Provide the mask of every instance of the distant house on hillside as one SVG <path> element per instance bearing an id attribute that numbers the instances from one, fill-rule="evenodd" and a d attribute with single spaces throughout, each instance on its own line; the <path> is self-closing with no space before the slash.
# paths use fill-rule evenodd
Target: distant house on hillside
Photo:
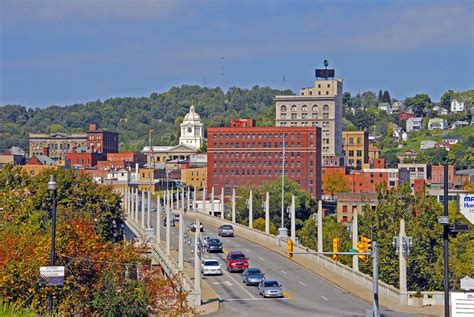
<path id="1" fill-rule="evenodd" d="M 435 148 L 442 148 L 447 150 L 448 152 L 451 148 L 453 146 L 449 143 L 445 141 L 441 141 L 436 143 Z"/>
<path id="2" fill-rule="evenodd" d="M 469 122 L 467 121 L 456 121 L 451 125 L 450 129 L 455 129 L 469 125 Z"/>
<path id="3" fill-rule="evenodd" d="M 412 132 L 419 131 L 423 129 L 423 118 L 421 117 L 412 117 L 408 119 L 406 123 L 406 128 L 407 132 Z"/>
<path id="4" fill-rule="evenodd" d="M 398 101 L 396 101 L 392 103 L 391 107 L 392 111 L 403 111 L 405 107 L 403 103 L 404 102 Z"/>
<path id="5" fill-rule="evenodd" d="M 379 103 L 379 107 L 378 105 L 379 110 L 385 111 L 390 114 L 392 113 L 392 108 L 390 104 L 391 103 L 385 102 Z"/>
<path id="6" fill-rule="evenodd" d="M 451 112 L 462 112 L 466 110 L 466 102 L 464 101 L 459 101 L 455 99 L 454 98 L 451 102 Z"/>
<path id="7" fill-rule="evenodd" d="M 420 151 L 422 151 L 422 152 L 432 148 L 434 148 L 437 143 L 436 141 L 428 140 L 422 140 L 420 144 Z"/>
<path id="8" fill-rule="evenodd" d="M 404 111 L 402 111 L 399 115 L 399 119 L 402 120 L 408 120 L 410 118 L 415 118 L 416 116 L 415 114 L 410 112 Z"/>
<path id="9" fill-rule="evenodd" d="M 450 145 L 454 145 L 459 143 L 461 139 L 458 137 L 445 137 L 444 136 L 443 141 L 449 143 Z"/>
<path id="10" fill-rule="evenodd" d="M 428 125 L 428 129 L 431 130 L 443 130 L 447 129 L 448 125 L 447 120 L 440 118 L 433 118 L 429 120 Z"/>

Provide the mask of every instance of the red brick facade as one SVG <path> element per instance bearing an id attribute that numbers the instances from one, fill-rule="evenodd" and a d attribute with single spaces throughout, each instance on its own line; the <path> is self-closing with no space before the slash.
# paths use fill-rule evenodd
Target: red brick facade
<path id="1" fill-rule="evenodd" d="M 231 195 L 231 188 L 249 185 L 257 185 L 267 182 L 275 181 L 282 173 L 283 149 L 283 143 L 285 143 L 286 151 L 285 176 L 297 182 L 302 189 L 319 199 L 321 195 L 321 129 L 317 127 L 248 127 L 242 128 L 208 128 L 208 189 L 212 186 L 219 192 L 224 186 L 226 195 Z"/>
<path id="2" fill-rule="evenodd" d="M 442 165 L 432 165 L 431 168 L 431 184 L 435 184 L 439 185 L 444 186 L 444 166 Z M 454 166 L 450 165 L 448 167 L 448 187 L 453 187 L 455 182 L 455 171 Z"/>
<path id="3" fill-rule="evenodd" d="M 122 161 L 126 165 L 133 165 L 137 163 L 141 166 L 142 166 L 147 163 L 147 156 L 144 154 L 133 152 L 122 152 L 118 153 L 107 153 L 107 161 L 114 162 Z"/>
<path id="4" fill-rule="evenodd" d="M 67 153 L 66 156 L 66 166 L 74 166 L 84 168 L 90 168 L 95 167 L 98 161 L 104 160 L 105 156 L 104 154 L 96 153 L 78 153 L 72 152 L 74 153 Z"/>
<path id="5" fill-rule="evenodd" d="M 119 136 L 117 132 L 112 132 L 101 130 L 97 130 L 96 124 L 90 124 L 87 133 L 87 148 L 96 153 L 117 153 L 119 146 Z"/>

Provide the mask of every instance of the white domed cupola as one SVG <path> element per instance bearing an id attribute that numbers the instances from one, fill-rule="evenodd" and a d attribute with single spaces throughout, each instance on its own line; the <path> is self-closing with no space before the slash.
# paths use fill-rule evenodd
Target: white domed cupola
<path id="1" fill-rule="evenodd" d="M 191 104 L 189 112 L 185 116 L 182 124 L 180 125 L 181 129 L 181 134 L 179 139 L 179 143 L 185 145 L 194 147 L 198 150 L 204 143 L 204 136 L 203 125 L 200 116 L 195 111 L 195 106 Z"/>

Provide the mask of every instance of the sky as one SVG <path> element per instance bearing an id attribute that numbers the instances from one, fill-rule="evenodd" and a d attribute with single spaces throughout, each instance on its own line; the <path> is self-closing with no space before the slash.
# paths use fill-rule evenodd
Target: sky
<path id="1" fill-rule="evenodd" d="M 435 102 L 449 89 L 460 91 L 474 89 L 474 1 L 357 1 L 209 0 L 170 0 L 0 0 L 0 105 L 19 104 L 29 107 L 43 107 L 51 105 L 64 105 L 123 96 L 148 96 L 154 92 L 164 92 L 173 86 L 191 84 L 228 89 L 233 86 L 249 88 L 256 85 L 296 91 L 313 85 L 315 68 L 322 68 L 324 59 L 329 60 L 329 68 L 336 68 L 336 77 L 344 79 L 344 90 L 353 94 L 369 90 L 388 90 L 393 97 L 400 99 L 419 93 L 428 93 Z"/>

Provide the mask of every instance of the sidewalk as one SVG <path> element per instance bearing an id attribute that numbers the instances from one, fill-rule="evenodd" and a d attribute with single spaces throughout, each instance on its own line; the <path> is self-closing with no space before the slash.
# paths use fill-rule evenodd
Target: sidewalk
<path id="1" fill-rule="evenodd" d="M 300 266 L 304 269 L 314 274 L 319 276 L 331 284 L 348 292 L 368 302 L 373 302 L 373 292 L 365 287 L 362 287 L 357 283 L 328 269 L 323 266 L 319 266 L 316 262 L 309 259 L 307 255 L 298 255 L 298 254 L 293 257 L 292 261 Z M 417 307 L 405 305 L 401 305 L 398 301 L 393 300 L 384 296 L 380 296 L 380 305 L 387 309 L 399 312 L 418 314 L 422 316 L 444 316 L 444 305 Z M 239 234 L 240 237 L 262 246 L 270 250 L 283 256 L 287 257 L 286 243 L 280 246 L 277 246 L 261 239 L 256 239 L 255 236 L 251 237 L 244 232 Z M 201 217 L 197 214 L 192 214 L 197 216 L 201 221 L 207 225 L 213 226 L 205 217 Z"/>
<path id="2" fill-rule="evenodd" d="M 220 299 L 218 295 L 209 285 L 205 280 L 201 279 L 201 306 L 195 307 L 195 311 L 200 315 L 204 315 L 214 313 L 218 311 L 220 307 Z M 184 261 L 184 274 L 189 277 L 192 283 L 194 283 L 194 262 L 189 263 L 186 261 Z M 171 246 L 171 251 L 170 256 L 178 262 L 178 251 L 173 249 Z"/>

